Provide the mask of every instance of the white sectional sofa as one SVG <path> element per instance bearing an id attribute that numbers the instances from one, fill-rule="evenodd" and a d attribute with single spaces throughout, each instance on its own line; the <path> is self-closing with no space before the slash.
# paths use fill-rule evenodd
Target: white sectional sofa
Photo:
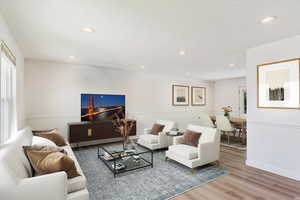
<path id="1" fill-rule="evenodd" d="M 23 151 L 22 146 L 34 144 L 39 144 L 41 140 L 39 137 L 33 136 L 32 132 L 30 128 L 26 128 L 20 131 L 19 131 L 8 141 L 0 147 L 0 199 L 7 200 L 89 200 L 89 194 L 86 185 L 86 179 L 69 144 L 63 147 L 68 154 L 75 162 L 77 169 L 81 176 L 70 179 L 67 179 L 67 176 L 65 172 L 60 172 L 44 175 L 32 177 L 33 172 L 32 172 L 30 164 Z"/>

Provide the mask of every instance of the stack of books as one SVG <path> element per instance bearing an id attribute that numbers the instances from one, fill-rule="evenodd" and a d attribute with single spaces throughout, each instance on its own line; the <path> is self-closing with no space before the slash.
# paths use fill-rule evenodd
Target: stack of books
<path id="1" fill-rule="evenodd" d="M 104 152 L 104 155 L 101 157 L 106 160 L 107 160 L 107 161 L 115 159 L 109 154 L 110 153 Z"/>
<path id="2" fill-rule="evenodd" d="M 114 168 L 117 170 L 121 170 L 125 168 L 126 166 L 122 163 L 116 163 L 116 165 L 112 164 L 112 168 L 116 167 Z"/>

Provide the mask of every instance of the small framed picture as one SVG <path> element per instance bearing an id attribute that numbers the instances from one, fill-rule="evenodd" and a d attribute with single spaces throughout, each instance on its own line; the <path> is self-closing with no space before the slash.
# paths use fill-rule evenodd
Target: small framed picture
<path id="1" fill-rule="evenodd" d="M 257 107 L 260 108 L 287 109 L 300 109 L 300 99 L 299 95 L 300 91 L 300 60 L 298 57 L 297 59 L 293 59 L 271 63 L 263 64 L 257 66 Z"/>
<path id="2" fill-rule="evenodd" d="M 189 104 L 189 86 L 179 85 L 173 85 L 172 88 L 172 105 L 175 106 L 188 106 Z"/>
<path id="3" fill-rule="evenodd" d="M 191 105 L 194 106 L 204 106 L 206 103 L 206 88 L 204 87 L 191 87 L 191 100 L 192 98 Z"/>

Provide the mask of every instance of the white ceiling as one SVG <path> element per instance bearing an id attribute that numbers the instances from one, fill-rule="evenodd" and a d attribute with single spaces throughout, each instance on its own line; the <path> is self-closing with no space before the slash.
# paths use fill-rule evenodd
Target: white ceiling
<path id="1" fill-rule="evenodd" d="M 64 62 L 72 62 L 97 66 L 119 68 L 133 70 L 141 70 L 139 66 L 144 65 L 146 72 L 167 73 L 186 76 L 187 71 L 194 77 L 212 80 L 231 77 L 245 76 L 245 52 L 247 48 L 292 36 L 300 33 L 300 0 L 294 0 L 0 0 L 0 11 L 8 24 L 11 30 L 21 47 L 26 58 Z M 261 24 L 259 20 L 266 16 L 277 16 L 277 20 L 270 24 Z M 84 33 L 80 29 L 91 26 L 96 29 L 96 33 Z M 181 56 L 177 53 L 183 49 L 187 55 Z M 236 65 L 233 69 L 227 66 L 232 62 Z M 76 56 L 75 60 L 68 59 L 70 55 Z"/>

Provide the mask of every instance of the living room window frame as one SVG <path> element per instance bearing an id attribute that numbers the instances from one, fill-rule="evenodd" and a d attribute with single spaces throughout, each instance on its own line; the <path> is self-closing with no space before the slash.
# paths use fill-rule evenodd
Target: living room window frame
<path id="1" fill-rule="evenodd" d="M 16 58 L 4 41 L 0 41 L 0 145 L 4 143 L 5 141 L 9 139 L 13 132 L 17 130 L 17 126 L 16 99 Z M 4 66 L 3 59 L 7 59 L 9 65 Z M 8 74 L 11 77 L 7 77 Z M 3 107 L 5 110 L 4 112 Z M 2 57 L 5 56 L 5 58 Z M 3 68 L 6 67 L 6 69 Z"/>

